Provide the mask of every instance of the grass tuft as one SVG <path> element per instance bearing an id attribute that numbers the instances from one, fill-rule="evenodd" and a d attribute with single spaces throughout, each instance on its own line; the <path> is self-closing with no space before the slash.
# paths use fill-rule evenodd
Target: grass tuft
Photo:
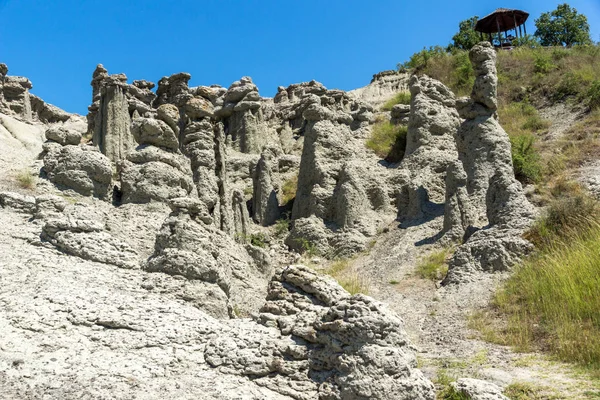
<path id="1" fill-rule="evenodd" d="M 283 183 L 282 188 L 282 192 L 281 201 L 283 206 L 287 205 L 295 199 L 297 190 L 298 180 L 298 175 L 294 175 L 293 177 Z"/>
<path id="2" fill-rule="evenodd" d="M 385 102 L 381 108 L 384 111 L 391 111 L 394 106 L 398 104 L 400 104 L 409 105 L 411 101 L 411 94 L 408 92 L 399 92 L 393 97 L 386 102 Z"/>
<path id="3" fill-rule="evenodd" d="M 352 295 L 360 293 L 365 294 L 369 294 L 369 289 L 367 281 L 363 276 L 358 274 L 352 267 L 352 259 L 345 258 L 341 258 L 332 262 L 324 272 L 336 279 L 341 286 Z"/>
<path id="4" fill-rule="evenodd" d="M 404 155 L 406 144 L 407 127 L 400 125 L 394 125 L 387 121 L 377 123 L 373 126 L 370 138 L 366 141 L 366 147 L 374 151 L 376 155 L 384 159 L 389 162 L 397 162 L 401 161 Z"/>
<path id="5" fill-rule="evenodd" d="M 443 280 L 448 271 L 448 267 L 447 260 L 453 252 L 452 248 L 448 247 L 432 253 L 425 257 L 418 263 L 415 271 L 418 276 L 424 279 L 435 281 Z"/>
<path id="6" fill-rule="evenodd" d="M 24 170 L 16 174 L 15 178 L 17 182 L 18 186 L 24 189 L 30 189 L 30 190 L 34 188 L 36 184 L 36 179 L 29 171 L 25 170 Z"/>

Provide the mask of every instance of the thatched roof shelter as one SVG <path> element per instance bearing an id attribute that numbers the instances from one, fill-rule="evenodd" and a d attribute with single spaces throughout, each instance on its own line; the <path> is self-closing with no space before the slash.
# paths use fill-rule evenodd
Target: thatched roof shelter
<path id="1" fill-rule="evenodd" d="M 525 23 L 529 17 L 529 13 L 520 10 L 512 9 L 500 8 L 487 16 L 479 20 L 475 26 L 475 30 L 482 33 L 489 33 L 487 34 L 503 32 L 515 29 Z"/>

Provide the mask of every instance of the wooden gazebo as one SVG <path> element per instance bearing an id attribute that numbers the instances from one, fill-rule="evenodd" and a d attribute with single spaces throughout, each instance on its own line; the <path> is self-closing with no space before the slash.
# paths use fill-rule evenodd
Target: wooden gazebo
<path id="1" fill-rule="evenodd" d="M 497 34 L 497 38 L 501 48 L 505 45 L 511 46 L 511 43 L 507 32 L 514 30 L 516 38 L 523 37 L 527 34 L 525 23 L 529 17 L 529 13 L 520 10 L 512 9 L 500 8 L 476 22 L 475 31 L 480 32 L 482 36 L 487 33 L 490 41 L 493 42 L 493 34 Z M 501 33 L 504 33 L 504 40 L 502 37 Z"/>

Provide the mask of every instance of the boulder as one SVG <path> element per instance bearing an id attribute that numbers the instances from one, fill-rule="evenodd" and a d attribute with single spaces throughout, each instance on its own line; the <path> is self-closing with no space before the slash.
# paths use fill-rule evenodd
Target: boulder
<path id="1" fill-rule="evenodd" d="M 112 165 L 109 159 L 92 147 L 67 145 L 63 147 L 59 146 L 55 147 L 44 156 L 44 170 L 49 180 L 54 183 L 65 188 L 71 189 L 85 196 L 94 196 L 103 199 L 111 198 L 112 192 Z"/>
<path id="2" fill-rule="evenodd" d="M 119 172 L 121 183 L 122 203 L 146 203 L 153 200 L 165 202 L 170 199 L 189 196 L 195 197 L 195 192 L 189 160 L 181 154 L 169 152 L 155 146 L 143 146 L 139 150 L 129 154 L 126 160 L 119 164 Z"/>
<path id="3" fill-rule="evenodd" d="M 503 395 L 501 388 L 492 383 L 480 380 L 469 378 L 462 378 L 453 383 L 452 381 L 451 385 L 457 393 L 463 395 L 466 399 L 473 400 L 509 400 L 509 398 Z"/>
<path id="4" fill-rule="evenodd" d="M 131 131 L 137 143 L 156 146 L 171 150 L 177 150 L 179 147 L 178 139 L 175 133 L 169 125 L 161 120 L 148 118 L 136 118 L 131 125 Z"/>
<path id="5" fill-rule="evenodd" d="M 76 145 L 80 144 L 82 137 L 81 133 L 73 130 L 58 126 L 59 127 L 52 127 L 47 129 L 45 134 L 46 139 L 56 142 L 62 145 Z"/>

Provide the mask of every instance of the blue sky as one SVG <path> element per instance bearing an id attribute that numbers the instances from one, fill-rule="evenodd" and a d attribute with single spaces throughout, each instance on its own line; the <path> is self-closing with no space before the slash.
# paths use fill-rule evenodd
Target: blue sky
<path id="1" fill-rule="evenodd" d="M 527 25 L 529 34 L 535 32 L 534 20 L 542 12 L 553 10 L 561 1 L 535 0 L 462 1 L 350 0 L 262 0 L 174 0 L 168 1 L 138 0 L 0 0 L 0 62 L 8 63 L 10 75 L 27 76 L 34 84 L 33 93 L 68 111 L 85 114 L 91 98 L 91 76 L 96 64 L 103 63 L 110 73 L 124 72 L 130 80 L 145 79 L 156 82 L 163 76 L 183 71 L 192 73 L 191 85 L 229 84 L 242 76 L 251 75 L 263 96 L 273 96 L 278 86 L 316 79 L 328 87 L 348 90 L 368 84 L 373 73 L 392 68 L 423 47 L 438 44 L 446 45 L 457 30 L 460 21 L 474 15 L 484 16 L 499 7 L 524 9 L 532 14 Z M 600 41 L 600 0 L 573 0 L 568 3 L 588 17 L 594 41 Z"/>

